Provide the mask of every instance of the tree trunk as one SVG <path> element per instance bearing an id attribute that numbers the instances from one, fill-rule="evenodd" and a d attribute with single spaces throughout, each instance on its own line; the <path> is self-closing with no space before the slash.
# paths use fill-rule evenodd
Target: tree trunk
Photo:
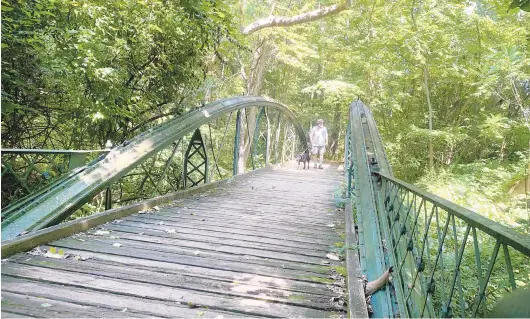
<path id="1" fill-rule="evenodd" d="M 424 81 L 425 91 L 428 107 L 429 137 L 428 145 L 429 151 L 429 167 L 432 171 L 434 164 L 434 160 L 432 140 L 432 134 L 433 124 L 432 126 L 433 112 L 432 107 L 430 99 L 430 93 L 428 83 L 428 72 L 427 68 L 424 63 L 423 68 Z"/>
<path id="2" fill-rule="evenodd" d="M 255 52 L 252 58 L 250 72 L 248 73 L 246 89 L 245 95 L 256 96 L 260 94 L 263 84 L 265 69 L 268 61 L 269 61 L 272 48 L 270 44 L 268 44 L 267 40 L 263 40 L 259 48 Z M 257 108 L 247 108 L 242 113 L 243 121 L 246 126 L 246 130 L 242 129 L 239 148 L 238 170 L 240 174 L 246 171 L 246 165 L 251 149 L 256 124 Z"/>

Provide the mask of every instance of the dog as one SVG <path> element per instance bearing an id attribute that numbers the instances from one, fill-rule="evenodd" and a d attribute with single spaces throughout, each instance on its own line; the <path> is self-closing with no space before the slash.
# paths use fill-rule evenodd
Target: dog
<path id="1" fill-rule="evenodd" d="M 307 149 L 302 153 L 297 155 L 296 156 L 295 158 L 298 163 L 298 168 L 300 167 L 300 163 L 304 162 L 304 166 L 303 169 L 306 169 L 306 162 L 307 164 L 307 169 L 311 168 L 309 164 L 311 159 L 310 153 L 310 149 L 309 148 L 305 148 Z"/>

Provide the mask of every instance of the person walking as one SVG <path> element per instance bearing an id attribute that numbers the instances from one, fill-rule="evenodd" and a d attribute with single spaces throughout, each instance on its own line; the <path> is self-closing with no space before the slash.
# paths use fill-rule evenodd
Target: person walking
<path id="1" fill-rule="evenodd" d="M 317 125 L 312 128 L 310 134 L 310 140 L 312 147 L 312 153 L 318 157 L 319 163 L 318 168 L 323 169 L 323 156 L 325 152 L 326 147 L 328 143 L 328 136 L 327 129 L 324 125 L 323 119 L 317 119 Z M 317 164 L 315 160 L 314 168 L 317 168 Z"/>

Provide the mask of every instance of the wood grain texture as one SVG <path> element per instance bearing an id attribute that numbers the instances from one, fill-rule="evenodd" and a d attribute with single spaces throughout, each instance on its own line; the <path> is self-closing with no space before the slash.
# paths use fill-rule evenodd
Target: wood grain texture
<path id="1" fill-rule="evenodd" d="M 22 252 L 2 262 L 2 316 L 7 317 L 203 317 L 340 317 L 345 315 L 346 308 L 331 301 L 338 294 L 331 289 L 334 283 L 330 276 L 336 267 L 344 267 L 344 262 L 326 259 L 326 254 L 335 249 L 337 244 L 343 242 L 344 216 L 334 203 L 341 177 L 334 167 L 323 170 L 298 170 L 294 163 L 286 167 L 262 172 L 229 184 L 222 184 L 207 193 L 173 201 L 157 211 L 144 214 L 134 214 L 41 246 L 42 252 L 52 247 L 63 249 L 70 256 L 65 259 L 54 259 Z"/>

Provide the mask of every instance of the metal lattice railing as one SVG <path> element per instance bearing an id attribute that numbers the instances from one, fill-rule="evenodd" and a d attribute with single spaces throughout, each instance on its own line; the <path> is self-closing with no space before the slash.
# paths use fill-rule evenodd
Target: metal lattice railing
<path id="1" fill-rule="evenodd" d="M 90 160 L 95 158 L 99 155 L 99 159 L 103 158 L 110 150 L 55 150 L 33 149 L 1 149 L 2 165 L 1 173 L 2 183 L 2 207 L 3 213 L 8 206 L 16 204 L 17 200 L 41 190 L 47 186 L 56 182 L 68 175 L 68 173 L 77 168 L 84 166 Z"/>
<path id="2" fill-rule="evenodd" d="M 529 284 L 530 250 L 530 238 L 522 234 L 473 212 L 384 173 L 380 173 L 385 210 L 382 217 L 388 222 L 391 251 L 397 263 L 396 271 L 400 279 L 398 283 L 405 296 L 404 301 L 411 316 L 464 317 L 487 316 L 488 308 L 504 293 Z M 420 304 L 414 303 L 411 298 L 413 291 L 418 287 L 423 293 Z M 505 258 L 499 258 L 500 249 Z M 518 268 L 514 270 L 514 260 Z"/>
<path id="3" fill-rule="evenodd" d="M 23 165 L 14 166 L 2 158 L 2 178 L 13 175 L 15 179 L 25 190 L 24 197 L 15 208 L 2 211 L 2 240 L 10 239 L 28 231 L 36 230 L 59 223 L 79 211 L 78 216 L 140 201 L 204 183 L 228 178 L 239 174 L 238 163 L 245 169 L 250 161 L 252 168 L 269 166 L 273 152 L 277 160 L 279 150 L 294 150 L 297 135 L 301 142 L 305 144 L 305 134 L 291 111 L 283 105 L 268 98 L 256 97 L 235 97 L 214 102 L 151 129 L 111 150 L 104 150 L 109 153 L 81 168 L 70 170 L 74 161 L 70 159 L 55 160 L 60 166 L 53 175 L 63 175 L 59 179 L 51 181 L 41 192 L 27 186 L 27 182 L 20 182 L 20 176 L 46 178 L 41 163 L 29 163 L 19 160 Z M 242 115 L 249 107 L 260 111 L 255 123 L 253 136 L 249 136 L 251 121 L 243 121 Z M 239 151 L 242 145 L 251 147 L 249 162 L 239 163 Z M 280 122 L 283 118 L 283 125 L 290 132 L 281 139 Z M 88 151 L 65 151 L 70 155 L 83 154 Z M 276 129 L 274 142 L 271 137 L 271 127 Z M 52 154 L 59 152 L 44 150 Z M 287 160 L 293 156 L 283 157 Z M 30 153 L 36 150 L 26 150 Z M 235 151 L 229 155 L 231 149 Z"/>
<path id="4" fill-rule="evenodd" d="M 530 236 L 521 233 L 393 177 L 375 121 L 369 109 L 358 100 L 350 106 L 350 121 L 345 139 L 345 174 L 348 191 L 356 208 L 354 213 L 358 227 L 361 271 L 372 280 L 379 275 L 376 269 L 393 266 L 393 283 L 371 297 L 375 316 L 428 317 L 477 317 L 486 316 L 499 298 L 518 287 L 528 287 L 530 283 Z"/>

